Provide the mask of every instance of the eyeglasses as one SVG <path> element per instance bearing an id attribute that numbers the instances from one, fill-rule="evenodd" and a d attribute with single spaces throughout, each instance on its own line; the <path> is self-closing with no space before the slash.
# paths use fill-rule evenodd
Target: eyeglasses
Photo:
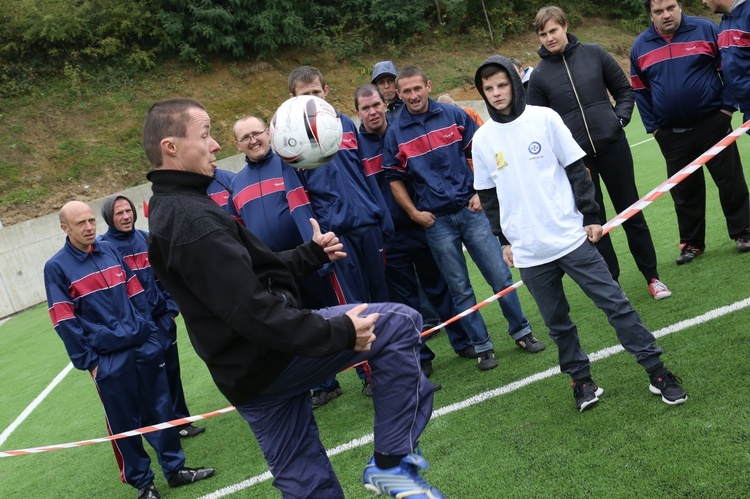
<path id="1" fill-rule="evenodd" d="M 268 128 L 264 129 L 265 130 L 250 133 L 250 134 L 245 135 L 238 140 L 239 143 L 251 142 L 255 141 L 268 130 Z"/>

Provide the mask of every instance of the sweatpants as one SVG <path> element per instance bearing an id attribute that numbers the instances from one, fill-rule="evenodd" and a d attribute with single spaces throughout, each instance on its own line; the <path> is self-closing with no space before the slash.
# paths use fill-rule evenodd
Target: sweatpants
<path id="1" fill-rule="evenodd" d="M 110 354 L 100 354 L 97 374 L 94 380 L 104 407 L 107 426 L 110 434 L 116 434 L 173 419 L 173 408 L 166 375 L 162 345 L 153 333 L 142 345 Z M 143 488 L 155 479 L 150 467 L 150 459 L 143 446 L 141 435 L 112 441 L 122 480 L 137 489 Z M 155 451 L 165 477 L 168 481 L 176 472 L 184 467 L 185 457 L 180 443 L 177 427 L 142 435 Z"/>
<path id="2" fill-rule="evenodd" d="M 372 303 L 363 314 L 379 313 L 374 332 L 377 338 L 367 352 L 346 351 L 322 358 L 296 356 L 276 379 L 259 394 L 246 402 L 235 406 L 240 415 L 247 420 L 263 452 L 274 478 L 273 485 L 280 490 L 283 498 L 344 498 L 343 492 L 320 439 L 314 418 L 309 390 L 334 374 L 354 364 L 367 360 L 372 370 L 374 417 L 374 452 L 390 455 L 405 455 L 414 451 L 432 412 L 433 388 L 421 371 L 419 357 L 422 320 L 418 312 L 404 305 L 392 303 Z M 355 305 L 345 305 L 315 311 L 323 317 L 341 316 Z"/>
<path id="3" fill-rule="evenodd" d="M 735 239 L 750 236 L 750 204 L 747 185 L 736 143 L 732 143 L 705 165 L 718 188 L 720 204 L 725 218 L 729 237 Z M 655 136 L 666 161 L 667 172 L 670 177 L 694 160 L 727 135 L 731 130 L 731 118 L 718 110 L 689 130 L 679 131 L 665 128 L 659 129 Z M 693 173 L 669 191 L 674 201 L 679 231 L 680 243 L 694 246 L 701 249 L 705 249 L 705 230 L 706 188 L 704 172 L 702 167 Z"/>

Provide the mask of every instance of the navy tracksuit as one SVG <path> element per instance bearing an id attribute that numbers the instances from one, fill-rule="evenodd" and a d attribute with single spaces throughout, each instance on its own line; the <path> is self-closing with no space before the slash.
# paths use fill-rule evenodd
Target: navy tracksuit
<path id="1" fill-rule="evenodd" d="M 146 318 L 149 309 L 143 287 L 133 272 L 125 263 L 115 247 L 106 241 L 97 241 L 90 252 L 86 253 L 76 248 L 66 239 L 65 246 L 45 264 L 44 275 L 49 312 L 54 328 L 62 339 L 72 363 L 77 369 L 90 371 L 98 367 L 95 381 L 104 409 L 109 433 L 115 434 L 166 421 L 174 417 L 161 347 L 156 326 Z M 154 479 L 149 457 L 139 436 L 112 441 L 123 481 L 136 488 L 143 488 Z M 185 460 L 176 427 L 144 436 L 156 450 L 158 459 L 167 480 L 184 466 Z"/>

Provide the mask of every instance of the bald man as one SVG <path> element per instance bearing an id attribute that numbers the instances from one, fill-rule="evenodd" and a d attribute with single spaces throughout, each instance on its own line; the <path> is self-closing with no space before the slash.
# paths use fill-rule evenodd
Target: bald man
<path id="1" fill-rule="evenodd" d="M 104 407 L 108 431 L 114 434 L 173 419 L 173 412 L 164 363 L 163 351 L 157 337 L 157 328 L 148 316 L 149 308 L 142 285 L 111 243 L 96 240 L 96 219 L 93 211 L 85 202 L 71 201 L 63 206 L 59 213 L 60 227 L 67 235 L 64 247 L 48 260 L 44 268 L 44 279 L 50 317 L 54 328 L 62 340 L 75 368 L 88 371 L 95 383 Z M 209 468 L 187 469 L 176 427 L 144 435 L 156 452 L 163 474 L 171 487 L 188 484 L 212 476 L 215 470 Z M 154 475 L 150 468 L 150 459 L 144 448 L 140 436 L 112 441 L 122 481 L 137 489 L 139 499 L 156 499 L 160 497 L 153 483 Z"/>

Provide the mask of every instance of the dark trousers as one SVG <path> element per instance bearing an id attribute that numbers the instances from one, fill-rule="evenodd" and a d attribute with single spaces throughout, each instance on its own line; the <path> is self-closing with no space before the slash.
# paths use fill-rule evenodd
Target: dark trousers
<path id="1" fill-rule="evenodd" d="M 419 284 L 430 303 L 436 312 L 440 321 L 444 322 L 457 314 L 446 282 L 430 251 L 426 236 L 422 227 L 404 230 L 398 230 L 393 241 L 388 243 L 386 254 L 386 277 L 391 301 L 402 303 L 418 310 L 420 309 Z M 471 341 L 459 320 L 445 327 L 451 346 L 456 352 L 471 346 Z M 423 359 L 434 358 L 423 351 Z"/>
<path id="2" fill-rule="evenodd" d="M 750 204 L 747 185 L 744 175 L 737 145 L 733 143 L 705 165 L 719 190 L 720 202 L 726 221 L 729 237 L 733 239 L 750 236 Z M 655 136 L 666 162 L 668 176 L 672 176 L 708 150 L 731 131 L 731 118 L 718 110 L 700 122 L 692 129 L 679 133 L 669 129 L 659 129 Z M 705 212 L 706 202 L 704 170 L 700 168 L 682 181 L 670 191 L 675 206 L 681 243 L 691 245 L 701 249 L 705 248 Z"/>
<path id="3" fill-rule="evenodd" d="M 602 225 L 608 221 L 605 210 L 600 178 L 606 187 L 615 210 L 618 214 L 640 199 L 635 180 L 632 155 L 627 140 L 623 139 L 618 144 L 595 156 L 586 156 L 583 161 L 590 172 L 595 188 L 596 200 L 600 207 L 599 220 Z M 658 278 L 657 259 L 649 228 L 641 211 L 623 224 L 630 251 L 638 268 L 648 283 L 652 278 Z M 618 260 L 610 238 L 607 233 L 596 245 L 608 266 L 613 279 L 618 280 L 620 272 Z"/>
<path id="4" fill-rule="evenodd" d="M 173 409 L 166 374 L 162 347 L 156 335 L 152 335 L 142 345 L 110 354 L 101 354 L 95 381 L 105 412 L 109 434 L 116 434 L 173 419 Z M 112 441 L 122 480 L 135 488 L 143 488 L 154 479 L 154 475 L 150 468 L 150 459 L 143 446 L 141 435 Z M 155 451 L 165 477 L 169 480 L 175 472 L 184 467 L 185 457 L 181 447 L 177 427 L 143 435 Z"/>
<path id="5" fill-rule="evenodd" d="M 178 347 L 177 348 L 176 324 L 173 318 L 168 314 L 163 314 L 156 322 L 160 332 L 160 342 L 162 345 L 169 391 L 172 401 L 174 418 L 180 418 L 189 417 L 190 415 L 186 402 L 183 387 L 181 380 L 181 376 Z"/>
<path id="6" fill-rule="evenodd" d="M 537 266 L 520 269 L 521 277 L 535 301 L 551 337 L 558 347 L 559 362 L 561 371 L 570 375 L 574 381 L 590 380 L 590 360 L 580 344 L 576 325 L 569 316 L 570 309 L 563 287 L 563 277 L 566 273 L 606 315 L 615 332 L 620 343 L 648 371 L 660 364 L 661 349 L 655 345 L 655 337 L 644 325 L 639 315 L 633 308 L 622 290 L 612 278 L 603 259 L 591 243 L 585 241 L 580 247 L 557 260 Z"/>
<path id="7" fill-rule="evenodd" d="M 368 352 L 346 351 L 322 358 L 294 357 L 286 368 L 273 383 L 246 403 L 236 405 L 237 411 L 250 424 L 274 477 L 274 486 L 280 490 L 283 498 L 344 498 L 343 492 L 320 440 L 308 391 L 314 386 L 352 364 L 367 360 L 372 368 L 374 417 L 374 452 L 398 456 L 413 452 L 432 413 L 433 387 L 421 372 L 419 356 L 422 319 L 418 312 L 401 304 L 387 303 L 371 303 L 364 314 L 379 313 L 374 332 L 377 338 Z M 354 305 L 346 305 L 315 311 L 325 317 L 339 316 Z"/>

